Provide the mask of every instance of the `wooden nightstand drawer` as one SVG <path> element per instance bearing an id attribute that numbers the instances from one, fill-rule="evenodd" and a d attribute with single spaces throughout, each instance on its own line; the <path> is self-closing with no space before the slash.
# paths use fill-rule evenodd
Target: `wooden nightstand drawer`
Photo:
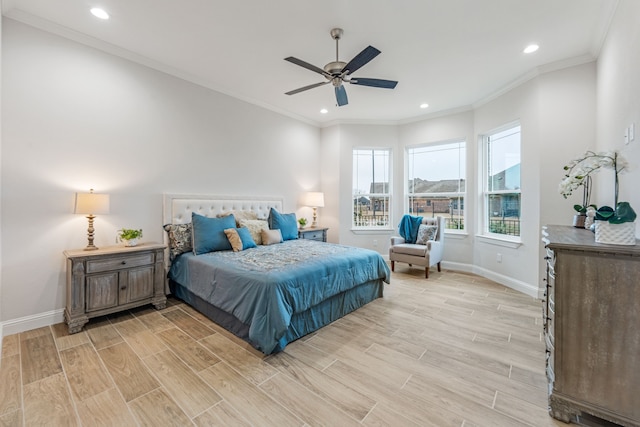
<path id="1" fill-rule="evenodd" d="M 87 261 L 86 266 L 87 270 L 87 274 L 101 272 L 110 271 L 122 268 L 126 268 L 135 267 L 153 264 L 154 260 L 154 253 L 144 253 L 146 254 L 122 256 L 110 258 L 91 260 Z"/>
<path id="2" fill-rule="evenodd" d="M 299 230 L 298 235 L 300 239 L 314 240 L 319 241 L 326 242 L 326 235 L 328 228 L 316 228 L 312 229 L 305 229 Z"/>

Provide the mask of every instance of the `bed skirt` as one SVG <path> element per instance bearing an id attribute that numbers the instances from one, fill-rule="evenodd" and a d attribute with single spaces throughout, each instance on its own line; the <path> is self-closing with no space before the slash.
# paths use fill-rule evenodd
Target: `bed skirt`
<path id="1" fill-rule="evenodd" d="M 319 329 L 374 300 L 383 296 L 384 281 L 380 279 L 366 282 L 323 301 L 303 312 L 293 314 L 288 330 L 271 353 L 281 352 L 289 343 Z M 169 286 L 172 294 L 185 302 L 225 329 L 252 345 L 256 347 L 248 338 L 249 326 L 243 323 L 234 316 L 212 305 L 176 282 L 170 280 Z"/>

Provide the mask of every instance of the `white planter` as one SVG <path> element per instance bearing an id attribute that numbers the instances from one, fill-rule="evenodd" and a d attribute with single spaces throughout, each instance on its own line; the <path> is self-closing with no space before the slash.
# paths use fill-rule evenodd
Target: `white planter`
<path id="1" fill-rule="evenodd" d="M 599 243 L 619 245 L 636 245 L 635 230 L 635 222 L 628 222 L 620 224 L 611 224 L 607 221 L 595 221 L 595 241 Z"/>
<path id="2" fill-rule="evenodd" d="M 137 246 L 138 242 L 138 239 L 136 238 L 132 239 L 130 239 L 128 240 L 122 239 L 122 242 L 123 240 L 125 246 L 130 247 L 132 247 Z"/>

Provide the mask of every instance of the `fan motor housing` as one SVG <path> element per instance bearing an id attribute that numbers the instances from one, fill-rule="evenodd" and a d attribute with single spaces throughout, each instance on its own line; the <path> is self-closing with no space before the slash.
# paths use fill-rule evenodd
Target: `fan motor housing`
<path id="1" fill-rule="evenodd" d="M 340 61 L 334 61 L 329 63 L 324 66 L 324 71 L 325 71 L 330 74 L 335 76 L 341 74 L 342 69 L 346 66 L 346 62 Z"/>

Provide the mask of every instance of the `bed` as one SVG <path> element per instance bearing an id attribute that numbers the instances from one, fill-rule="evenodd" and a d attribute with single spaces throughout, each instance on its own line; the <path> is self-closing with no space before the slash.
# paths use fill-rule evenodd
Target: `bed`
<path id="1" fill-rule="evenodd" d="M 220 250 L 195 255 L 191 250 L 177 255 L 170 246 L 167 257 L 169 291 L 218 324 L 265 354 L 282 351 L 287 344 L 324 326 L 382 296 L 384 283 L 390 283 L 390 271 L 382 257 L 376 251 L 302 239 L 290 239 L 277 244 L 261 245 L 238 251 Z M 241 214 L 249 211 L 264 219 L 272 208 L 282 213 L 282 198 L 242 198 L 238 197 L 165 194 L 163 220 L 167 229 L 190 224 L 192 213 L 212 218 L 231 211 Z M 169 246 L 175 243 L 166 232 L 165 243 Z"/>

